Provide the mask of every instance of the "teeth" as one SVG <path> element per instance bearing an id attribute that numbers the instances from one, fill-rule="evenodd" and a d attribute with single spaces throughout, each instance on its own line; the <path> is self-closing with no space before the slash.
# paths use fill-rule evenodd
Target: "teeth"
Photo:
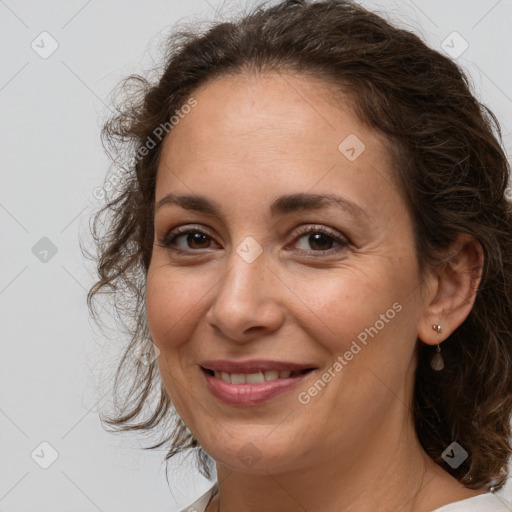
<path id="1" fill-rule="evenodd" d="M 241 384 L 246 383 L 246 378 L 247 376 L 243 374 L 231 374 L 231 383 L 234 384 Z"/>
<path id="2" fill-rule="evenodd" d="M 246 377 L 245 381 L 248 383 L 252 383 L 256 384 L 265 382 L 265 378 L 264 373 L 260 372 L 256 373 L 247 374 Z"/>
<path id="3" fill-rule="evenodd" d="M 282 371 L 269 371 L 254 373 L 242 374 L 214 371 L 214 376 L 227 383 L 236 384 L 241 384 L 248 383 L 259 384 L 268 381 L 276 380 L 279 378 L 289 378 L 293 372 L 289 370 L 284 370 Z"/>
<path id="4" fill-rule="evenodd" d="M 279 377 L 279 371 L 266 371 L 265 373 L 264 371 L 265 379 L 266 381 L 270 381 L 277 380 Z"/>

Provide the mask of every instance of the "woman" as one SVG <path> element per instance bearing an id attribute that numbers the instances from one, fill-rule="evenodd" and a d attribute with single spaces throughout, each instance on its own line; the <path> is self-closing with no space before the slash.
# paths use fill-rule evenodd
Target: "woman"
<path id="1" fill-rule="evenodd" d="M 512 403 L 511 340 L 512 210 L 505 195 L 510 167 L 500 142 L 500 126 L 493 114 L 473 97 L 462 69 L 412 35 L 352 2 L 291 0 L 256 10 L 234 23 L 220 23 L 204 34 L 180 33 L 172 40 L 164 72 L 156 85 L 134 76 L 124 86 L 139 85 L 137 97 L 125 101 L 120 114 L 106 125 L 104 134 L 116 163 L 125 169 L 126 179 L 96 218 L 99 280 L 88 294 L 92 312 L 93 298 L 109 289 L 119 309 L 136 321 L 127 327 L 132 339 L 118 370 L 131 385 L 119 415 L 104 420 L 118 430 L 166 428 L 166 437 L 152 448 L 168 443 L 167 459 L 191 447 L 197 452 L 200 471 L 209 478 L 215 460 L 218 482 L 187 510 L 231 512 L 274 511 L 492 511 L 512 509 L 497 491 L 506 479 Z M 145 417 L 144 408 L 155 390 L 160 396 L 155 410 Z M 108 230 L 99 231 L 106 218 Z"/>

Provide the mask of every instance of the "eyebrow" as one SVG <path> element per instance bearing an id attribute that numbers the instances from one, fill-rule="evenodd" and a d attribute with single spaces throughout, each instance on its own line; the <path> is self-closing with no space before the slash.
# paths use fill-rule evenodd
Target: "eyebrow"
<path id="1" fill-rule="evenodd" d="M 361 217 L 368 218 L 367 214 L 359 205 L 342 197 L 331 194 L 321 194 L 295 193 L 297 194 L 283 195 L 275 199 L 270 206 L 270 213 L 272 217 L 281 216 L 295 212 L 317 210 L 327 207 L 332 206 L 336 207 L 347 212 L 355 217 Z M 199 212 L 205 214 L 221 217 L 221 208 L 218 203 L 200 195 L 189 194 L 185 195 L 178 195 L 169 193 L 158 201 L 156 206 L 156 210 L 168 205 L 176 205 L 188 210 Z"/>

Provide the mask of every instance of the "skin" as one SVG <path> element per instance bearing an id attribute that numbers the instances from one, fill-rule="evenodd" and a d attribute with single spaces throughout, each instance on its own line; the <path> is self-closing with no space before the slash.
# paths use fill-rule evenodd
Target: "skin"
<path id="1" fill-rule="evenodd" d="M 221 216 L 194 212 L 169 203 L 155 211 L 155 244 L 147 278 L 147 315 L 153 341 L 161 352 L 157 363 L 165 386 L 176 409 L 200 444 L 216 461 L 220 492 L 206 510 L 228 512 L 364 511 L 423 512 L 485 492 L 466 489 L 425 454 L 416 436 L 410 408 L 418 339 L 432 346 L 442 342 L 465 320 L 473 305 L 479 276 L 469 268 L 481 268 L 483 257 L 479 243 L 462 236 L 451 249 L 452 261 L 421 276 L 413 243 L 412 219 L 399 189 L 395 184 L 386 140 L 362 124 L 342 96 L 314 78 L 290 73 L 220 77 L 193 93 L 198 105 L 172 129 L 164 144 L 156 182 L 156 204 L 167 194 L 200 194 L 219 204 Z M 207 359 L 260 359 L 293 361 L 319 367 L 298 387 L 262 405 L 244 408 L 222 404 L 210 394 L 198 364 Z M 334 206 L 271 218 L 268 207 L 277 196 L 298 193 L 334 194 L 357 204 L 364 213 L 359 218 Z M 345 353 L 360 333 L 374 324 L 397 302 L 402 308 L 307 405 L 296 398 L 331 368 L 339 355 Z M 179 254 L 162 245 L 167 234 L 181 224 L 208 235 L 202 239 L 180 236 L 174 244 L 186 252 Z M 349 242 L 344 246 L 328 237 L 317 241 L 308 234 L 296 234 L 300 225 L 332 228 Z M 352 162 L 337 149 L 349 134 L 356 134 L 366 149 Z M 251 264 L 240 256 L 236 248 L 250 235 L 264 250 Z M 255 456 L 251 466 L 239 455 L 248 451 Z M 443 326 L 442 334 L 433 331 L 432 323 Z"/>

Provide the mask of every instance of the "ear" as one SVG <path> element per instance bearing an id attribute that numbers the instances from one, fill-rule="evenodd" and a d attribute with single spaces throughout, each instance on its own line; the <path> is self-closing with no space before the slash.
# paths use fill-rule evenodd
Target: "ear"
<path id="1" fill-rule="evenodd" d="M 418 338 L 426 344 L 433 345 L 441 343 L 462 324 L 469 314 L 474 304 L 478 287 L 481 279 L 484 257 L 481 245 L 475 238 L 462 232 L 447 251 L 447 256 L 442 264 L 432 270 L 427 278 L 428 284 L 428 292 L 425 297 L 425 307 L 418 326 Z M 434 331 L 433 325 L 440 325 L 442 330 L 438 332 Z"/>

